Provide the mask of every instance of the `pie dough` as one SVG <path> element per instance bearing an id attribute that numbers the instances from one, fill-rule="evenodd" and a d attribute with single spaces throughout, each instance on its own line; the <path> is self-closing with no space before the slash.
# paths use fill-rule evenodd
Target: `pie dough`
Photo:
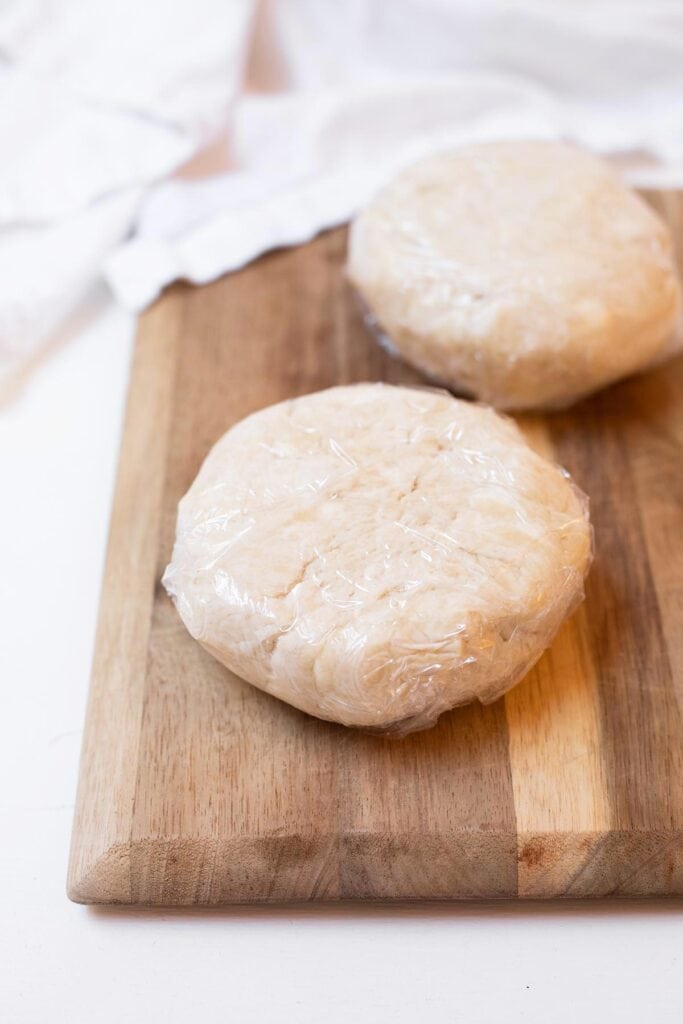
<path id="1" fill-rule="evenodd" d="M 591 533 L 585 499 L 561 469 L 531 451 L 514 424 L 491 410 L 456 399 L 442 391 L 365 384 L 335 388 L 271 406 L 239 422 L 216 443 L 179 507 L 176 542 L 164 583 L 190 633 L 225 666 L 251 683 L 310 714 L 349 725 L 405 732 L 431 725 L 444 710 L 474 700 L 493 701 L 525 675 L 582 596 L 583 582 L 591 557 Z"/>
<path id="2" fill-rule="evenodd" d="M 665 357 L 680 346 L 680 292 L 670 235 L 660 218 L 604 162 L 576 148 L 553 142 L 506 142 L 475 145 L 424 160 L 400 175 L 357 217 L 350 234 L 348 272 L 381 332 L 400 354 L 431 378 L 502 408 L 560 407 Z"/>

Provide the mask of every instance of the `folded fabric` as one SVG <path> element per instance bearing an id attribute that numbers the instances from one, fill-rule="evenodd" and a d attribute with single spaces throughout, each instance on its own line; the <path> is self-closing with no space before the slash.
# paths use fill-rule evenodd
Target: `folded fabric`
<path id="1" fill-rule="evenodd" d="M 70 0 L 66 4 L 41 0 L 7 0 L 0 11 L 0 131 L 4 142 L 0 181 L 0 270 L 4 285 L 0 302 L 0 375 L 31 354 L 101 272 L 104 258 L 132 229 L 142 196 L 153 183 L 164 179 L 196 152 L 225 122 L 241 76 L 253 5 L 251 0 L 147 0 L 143 5 L 134 0 Z"/>

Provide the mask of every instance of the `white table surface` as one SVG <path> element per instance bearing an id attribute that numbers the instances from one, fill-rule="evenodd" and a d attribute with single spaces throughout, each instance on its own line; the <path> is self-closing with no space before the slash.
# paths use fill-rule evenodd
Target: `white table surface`
<path id="1" fill-rule="evenodd" d="M 14 400 L 0 408 L 0 623 L 1 708 L 0 713 L 0 1019 L 8 1024 L 160 1022 L 318 1024 L 427 1021 L 471 1024 L 580 1021 L 679 1022 L 683 1019 L 683 903 L 491 905 L 253 909 L 194 912 L 98 911 L 70 904 L 65 897 L 65 877 L 82 726 L 134 323 L 101 293 L 93 294 L 71 339 L 44 361 Z"/>

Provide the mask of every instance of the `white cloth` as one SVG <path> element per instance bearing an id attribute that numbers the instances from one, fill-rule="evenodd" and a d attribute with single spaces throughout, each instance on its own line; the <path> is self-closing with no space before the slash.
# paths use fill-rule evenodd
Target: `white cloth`
<path id="1" fill-rule="evenodd" d="M 101 272 L 106 254 L 132 229 L 141 199 L 151 184 L 168 176 L 225 123 L 240 80 L 253 4 L 249 0 L 76 0 L 6 0 L 0 8 L 0 270 L 0 376 L 11 371 L 40 344 Z"/>
<path id="2" fill-rule="evenodd" d="M 30 348 L 96 274 L 104 274 L 121 302 L 139 310 L 176 278 L 202 283 L 238 267 L 269 248 L 299 242 L 349 217 L 390 174 L 420 155 L 477 138 L 564 136 L 621 160 L 635 184 L 683 184 L 683 6 L 676 0 L 513 2 L 506 0 L 347 0 L 269 0 L 195 0 L 8 0 L 0 11 L 0 92 L 10 96 L 0 120 L 6 156 L 0 167 L 0 267 L 5 285 L 0 303 L 0 356 L 15 357 Z M 173 172 L 204 147 L 204 157 L 183 174 Z"/>

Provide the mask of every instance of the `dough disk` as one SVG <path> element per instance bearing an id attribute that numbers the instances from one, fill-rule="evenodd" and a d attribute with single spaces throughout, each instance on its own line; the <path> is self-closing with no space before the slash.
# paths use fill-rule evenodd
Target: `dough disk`
<path id="1" fill-rule="evenodd" d="M 527 673 L 580 598 L 591 555 L 591 533 L 585 499 L 562 470 L 531 451 L 514 424 L 491 410 L 456 399 L 442 391 L 364 384 L 330 389 L 266 408 L 237 423 L 214 446 L 179 508 L 176 544 L 163 581 L 190 633 L 230 670 L 262 689 L 311 714 L 346 724 L 405 732 L 431 725 L 444 710 L 475 699 L 492 702 Z"/>
<path id="2" fill-rule="evenodd" d="M 433 379 L 502 408 L 560 407 L 669 355 L 680 345 L 680 290 L 669 232 L 654 211 L 624 184 L 607 164 L 583 151 L 555 142 L 508 142 L 476 145 L 427 159 L 402 173 L 357 217 L 350 234 L 348 272 L 383 333 L 401 355 Z"/>

